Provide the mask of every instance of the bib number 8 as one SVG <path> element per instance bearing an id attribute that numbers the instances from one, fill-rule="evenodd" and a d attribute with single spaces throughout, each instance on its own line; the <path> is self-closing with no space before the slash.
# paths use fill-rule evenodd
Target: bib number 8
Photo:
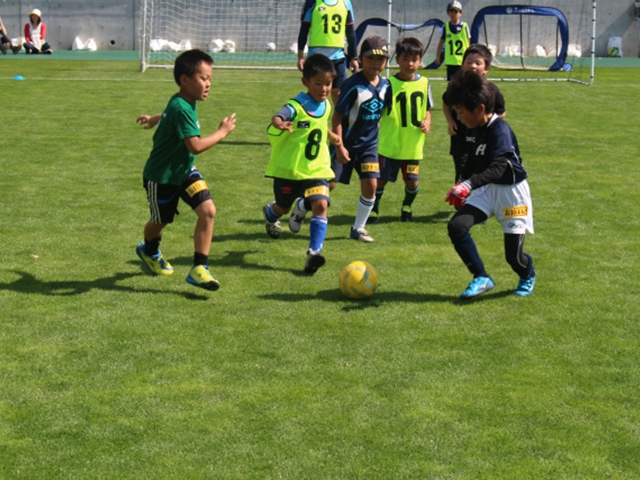
<path id="1" fill-rule="evenodd" d="M 307 144 L 305 148 L 305 155 L 308 160 L 315 160 L 319 155 L 322 142 L 322 131 L 319 129 L 315 129 L 310 132 L 308 136 L 308 140 Z"/>

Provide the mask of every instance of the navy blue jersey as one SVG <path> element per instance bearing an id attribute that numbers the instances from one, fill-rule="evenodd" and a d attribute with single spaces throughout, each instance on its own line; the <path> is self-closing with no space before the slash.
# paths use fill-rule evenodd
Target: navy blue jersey
<path id="1" fill-rule="evenodd" d="M 360 153 L 378 145 L 379 123 L 383 110 L 391 107 L 390 83 L 378 75 L 378 83 L 375 87 L 362 73 L 358 72 L 350 77 L 343 83 L 338 101 L 335 110 L 343 115 L 342 123 L 343 133 L 343 141 L 346 149 L 350 152 Z"/>
<path id="2" fill-rule="evenodd" d="M 463 176 L 470 181 L 472 189 L 491 183 L 505 185 L 510 185 L 518 183 L 526 179 L 528 175 L 523 166 L 516 137 L 509 125 L 502 119 L 494 114 L 485 126 L 470 130 L 465 134 L 469 147 L 469 155 Z"/>

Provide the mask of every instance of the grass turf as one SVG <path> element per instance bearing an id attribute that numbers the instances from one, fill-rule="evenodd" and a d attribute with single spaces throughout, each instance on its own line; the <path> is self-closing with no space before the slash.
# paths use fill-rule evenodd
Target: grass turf
<path id="1" fill-rule="evenodd" d="M 265 131 L 270 116 L 302 88 L 297 72 L 214 71 L 213 95 L 198 107 L 203 134 L 214 130 L 223 116 L 237 111 L 239 125 L 229 138 L 196 160 L 212 189 L 218 212 L 210 265 L 223 287 L 215 294 L 195 289 L 183 281 L 191 264 L 194 215 L 187 207 L 166 231 L 162 249 L 177 272 L 167 279 L 148 276 L 134 252 L 148 214 L 140 177 L 153 135 L 133 123 L 138 114 L 160 112 L 175 89 L 170 71 L 137 72 L 136 62 L 32 61 L 16 59 L 4 64 L 0 79 L 5 131 L 1 138 L 0 279 L 0 478 L 449 478 L 636 478 L 640 468 L 638 278 L 634 269 L 639 245 L 637 134 L 627 114 L 640 88 L 640 68 L 599 68 L 595 85 L 499 83 L 507 101 L 507 119 L 517 134 L 533 193 L 537 234 L 528 238 L 524 249 L 533 255 L 539 280 L 532 298 L 513 297 L 517 279 L 504 262 L 500 228 L 494 220 L 471 231 L 497 289 L 466 304 L 456 298 L 471 278 L 447 239 L 446 224 L 452 210 L 442 201 L 454 175 L 440 103 L 444 82 L 432 83 L 436 102 L 412 224 L 398 223 L 403 185 L 390 183 L 381 206 L 381 222 L 369 229 L 377 242 L 366 245 L 347 239 L 359 191 L 356 184 L 335 189 L 325 250 L 328 264 L 312 277 L 301 276 L 308 240 L 307 224 L 297 238 L 285 231 L 278 242 L 266 237 L 260 207 L 272 198 L 271 182 L 262 176 L 270 153 Z M 339 270 L 357 258 L 374 264 L 382 282 L 371 301 L 346 301 L 336 288 Z M 19 73 L 26 81 L 10 80 Z"/>

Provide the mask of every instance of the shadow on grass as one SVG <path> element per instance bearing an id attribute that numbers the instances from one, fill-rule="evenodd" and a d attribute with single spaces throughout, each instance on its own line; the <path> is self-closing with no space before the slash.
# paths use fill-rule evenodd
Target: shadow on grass
<path id="1" fill-rule="evenodd" d="M 462 300 L 457 296 L 422 293 L 409 293 L 398 291 L 392 291 L 376 292 L 371 298 L 362 300 L 350 300 L 345 298 L 338 288 L 330 290 L 324 290 L 320 291 L 316 294 L 276 294 L 258 295 L 261 299 L 294 302 L 313 300 L 321 300 L 334 303 L 339 301 L 346 304 L 341 308 L 346 311 L 356 310 L 360 310 L 368 308 L 375 308 L 386 302 L 421 303 L 449 303 L 463 306 L 483 301 L 489 301 L 513 295 L 513 291 L 493 292 L 468 300 Z"/>
<path id="2" fill-rule="evenodd" d="M 0 283 L 0 290 L 8 290 L 21 293 L 47 295 L 50 296 L 67 296 L 80 295 L 88 292 L 92 290 L 99 290 L 132 293 L 151 293 L 164 294 L 171 293 L 192 300 L 208 300 L 210 297 L 189 292 L 171 292 L 167 290 L 138 288 L 127 286 L 118 285 L 117 283 L 123 280 L 143 275 L 143 273 L 117 273 L 109 277 L 101 278 L 91 281 L 45 281 L 37 279 L 34 275 L 21 271 L 12 270 L 11 272 L 21 276 L 18 280 L 7 283 Z"/>
<path id="3" fill-rule="evenodd" d="M 246 260 L 245 255 L 255 254 L 261 252 L 250 250 L 245 251 L 227 251 L 223 257 L 212 259 L 209 266 L 212 271 L 217 267 L 233 267 L 242 269 L 268 271 L 271 272 L 289 272 L 296 276 L 307 275 L 302 270 L 305 257 L 301 254 L 301 264 L 294 268 L 284 268 L 250 262 Z M 186 266 L 191 266 L 193 263 L 193 257 L 183 257 L 171 258 L 170 261 L 173 265 Z"/>

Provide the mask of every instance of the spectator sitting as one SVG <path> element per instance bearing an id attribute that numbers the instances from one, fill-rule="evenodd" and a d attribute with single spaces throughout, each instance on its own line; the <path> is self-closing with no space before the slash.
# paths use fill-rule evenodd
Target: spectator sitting
<path id="1" fill-rule="evenodd" d="M 7 35 L 7 31 L 0 16 L 0 47 L 3 54 L 6 54 L 10 48 L 15 55 L 21 50 L 22 46 L 17 44 L 16 46 L 12 45 L 11 41 Z"/>
<path id="2" fill-rule="evenodd" d="M 40 53 L 51 54 L 52 52 L 50 45 L 45 39 L 46 37 L 46 24 L 42 21 L 41 12 L 39 9 L 33 9 L 29 15 L 30 21 L 25 25 L 24 30 L 25 41 L 24 46 L 27 54 L 35 54 Z"/>

